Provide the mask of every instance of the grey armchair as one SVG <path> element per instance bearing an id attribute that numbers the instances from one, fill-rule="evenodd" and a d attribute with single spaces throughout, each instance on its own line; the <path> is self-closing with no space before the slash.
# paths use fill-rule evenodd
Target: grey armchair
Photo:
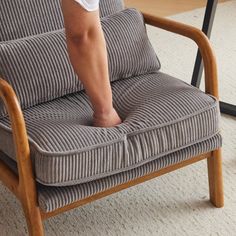
<path id="1" fill-rule="evenodd" d="M 219 128 L 219 109 L 216 62 L 211 46 L 206 36 L 199 29 L 166 19 L 143 14 L 134 9 L 123 9 L 123 3 L 119 0 L 102 0 L 100 5 L 101 21 L 107 43 L 110 76 L 114 99 L 114 106 L 124 121 L 121 125 L 110 128 L 99 128 L 91 126 L 92 111 L 91 106 L 82 86 L 72 68 L 67 55 L 63 22 L 60 6 L 60 0 L 14 0 L 10 1 L 2 0 L 0 7 L 0 19 L 3 24 L 0 30 L 0 96 L 3 101 L 0 105 L 0 179 L 22 203 L 30 235 L 44 236 L 43 220 L 82 205 L 201 160 L 207 159 L 211 202 L 217 207 L 223 207 L 223 191 L 221 157 L 222 140 Z M 149 24 L 194 40 L 200 48 L 204 62 L 206 93 L 178 79 L 170 76 L 160 71 L 160 63 L 147 37 L 145 24 Z"/>

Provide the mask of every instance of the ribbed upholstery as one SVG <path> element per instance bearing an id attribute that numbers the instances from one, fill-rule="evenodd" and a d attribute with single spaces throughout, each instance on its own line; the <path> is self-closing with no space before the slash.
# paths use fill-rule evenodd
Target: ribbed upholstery
<path id="1" fill-rule="evenodd" d="M 81 84 L 71 65 L 67 51 L 64 29 L 39 35 L 7 42 L 0 43 L 0 73 L 4 79 L 11 84 L 19 99 L 22 109 L 63 96 L 83 89 Z M 113 81 L 121 78 L 125 78 L 150 72 L 158 71 L 160 65 L 155 53 L 149 41 L 146 33 L 142 15 L 134 9 L 127 9 L 120 12 L 102 19 L 102 25 L 107 43 L 110 80 Z M 0 107 L 0 116 L 4 116 L 6 112 L 3 107 Z"/>
<path id="2" fill-rule="evenodd" d="M 78 92 L 82 87 L 69 63 L 65 43 L 63 19 L 59 0 L 1 0 L 0 9 L 0 41 L 9 41 L 0 43 L 0 74 L 12 85 L 20 99 L 26 123 L 37 186 L 39 205 L 46 213 L 84 198 L 88 197 L 105 190 L 198 155 L 221 147 L 222 141 L 219 132 L 219 105 L 216 99 L 181 81 L 158 71 L 160 64 L 146 36 L 142 16 L 134 10 L 127 10 L 101 20 L 107 43 L 109 62 L 109 70 L 112 86 L 115 107 L 124 122 L 114 128 L 97 128 L 91 126 L 92 118 L 92 110 L 88 99 L 83 91 Z M 17 172 L 12 134 L 8 117 L 0 119 L 0 149 L 6 153 L 0 152 L 0 158 Z M 100 0 L 100 13 L 101 17 L 123 10 L 123 4 L 121 0 Z M 1 106 L 0 115 L 5 115 L 4 110 Z M 36 35 L 27 38 L 23 38 L 31 35 Z"/>
<path id="3" fill-rule="evenodd" d="M 69 95 L 37 106 L 24 111 L 24 115 L 30 140 L 31 153 L 34 162 L 37 181 L 47 185 L 55 185 L 59 186 L 76 184 L 96 179 L 137 167 L 165 155 L 210 138 L 219 132 L 219 110 L 218 103 L 214 98 L 179 80 L 159 72 L 117 81 L 112 83 L 114 105 L 124 122 L 114 128 L 98 128 L 90 126 L 92 119 L 92 111 L 87 96 L 82 92 Z M 0 149 L 13 158 L 14 154 L 6 143 L 12 143 L 9 120 L 6 118 L 1 120 L 0 143 Z"/>
<path id="4" fill-rule="evenodd" d="M 0 9 L 0 41 L 4 41 L 16 39 L 51 31 L 60 29 L 64 28 L 63 16 L 61 9 L 61 0 L 1 0 Z M 100 0 L 100 16 L 103 17 L 121 11 L 123 8 L 123 0 Z"/>
<path id="5" fill-rule="evenodd" d="M 124 5 L 123 0 L 98 0 L 100 1 L 99 5 L 100 3 L 100 16 L 102 17 L 107 15 L 111 15 L 124 9 Z"/>
<path id="6" fill-rule="evenodd" d="M 214 150 L 222 146 L 222 139 L 220 133 L 211 138 L 175 152 L 164 156 L 134 169 L 114 175 L 108 177 L 82 184 L 72 186 L 62 187 L 49 187 L 38 184 L 38 199 L 40 207 L 46 212 L 49 212 L 61 207 L 65 206 L 76 201 L 80 200 L 121 184 L 161 169 L 170 165 L 178 163 L 184 160 L 190 159 L 192 157 L 209 151 Z M 16 163 L 1 153 L 0 158 L 1 159 L 8 163 L 9 166 L 16 171 Z"/>
<path id="7" fill-rule="evenodd" d="M 221 136 L 219 134 L 207 140 L 202 142 L 172 153 L 141 166 L 134 169 L 104 178 L 83 184 L 65 187 L 47 187 L 42 185 L 38 185 L 38 199 L 40 207 L 46 212 L 49 212 L 74 202 L 78 200 L 83 199 L 110 188 L 137 178 L 161 169 L 168 166 L 178 163 L 184 160 L 190 159 L 192 157 L 209 151 L 214 150 L 222 146 Z"/>

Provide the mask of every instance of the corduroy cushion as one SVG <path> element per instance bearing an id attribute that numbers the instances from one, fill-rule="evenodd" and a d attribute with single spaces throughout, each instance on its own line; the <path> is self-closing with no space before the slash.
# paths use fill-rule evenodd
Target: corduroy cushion
<path id="1" fill-rule="evenodd" d="M 60 187 L 44 186 L 39 183 L 37 187 L 38 193 L 38 199 L 40 208 L 45 212 L 49 212 L 72 203 L 76 201 L 84 199 L 95 194 L 116 186 L 138 178 L 153 172 L 174 164 L 179 163 L 190 158 L 216 149 L 222 146 L 222 138 L 220 134 L 216 134 L 216 135 L 206 140 L 182 149 L 159 158 L 131 170 L 123 172 L 100 179 L 92 181 L 87 183 L 70 186 Z M 3 153 L 0 152 L 0 159 L 4 161 L 7 165 L 17 173 L 17 169 L 16 162 L 11 159 Z"/>
<path id="2" fill-rule="evenodd" d="M 114 105 L 124 122 L 116 127 L 108 128 L 99 128 L 90 126 L 92 121 L 92 110 L 88 99 L 84 92 L 75 93 L 25 110 L 24 114 L 29 138 L 32 158 L 34 162 L 35 173 L 37 181 L 45 185 L 53 185 L 57 186 L 72 185 L 89 181 L 132 169 L 171 153 L 211 138 L 219 132 L 219 105 L 215 98 L 207 95 L 198 89 L 165 74 L 159 72 L 116 81 L 112 83 Z M 0 134 L 0 147 L 9 157 L 14 158 L 14 152 L 8 144 L 13 142 L 8 118 L 3 118 L 0 123 L 1 127 Z"/>
<path id="3" fill-rule="evenodd" d="M 195 156 L 214 150 L 222 146 L 222 138 L 220 134 L 216 134 L 216 135 L 208 139 L 190 146 L 166 155 L 162 157 L 156 159 L 143 165 L 133 169 L 113 175 L 100 179 L 95 180 L 87 183 L 77 185 L 61 187 L 43 186 L 45 185 L 38 184 L 38 200 L 41 210 L 42 208 L 45 212 L 49 212 L 72 203 L 90 196 L 121 184 L 126 183 L 130 181 L 159 170 L 171 165 L 181 162 Z"/>
<path id="4" fill-rule="evenodd" d="M 0 20 L 1 24 L 0 29 L 0 41 L 6 41 L 29 36 L 43 33 L 60 29 L 64 28 L 64 24 L 63 17 L 61 9 L 61 0 L 1 0 L 0 5 Z M 113 14 L 122 10 L 123 10 L 123 0 L 100 0 L 100 16 L 102 17 Z"/>
<path id="5" fill-rule="evenodd" d="M 21 39 L 0 43 L 0 73 L 6 81 L 8 81 L 18 96 L 22 109 L 24 109 L 40 103 L 49 101 L 67 94 L 79 91 L 83 89 L 82 85 L 79 81 L 70 63 L 67 51 L 64 29 Z M 127 9 L 120 12 L 102 19 L 102 25 L 107 43 L 110 81 L 156 71 L 161 67 L 155 53 L 149 41 L 146 33 L 142 15 L 134 9 Z M 6 110 L 2 107 L 0 107 L 0 116 L 6 115 Z"/>
<path id="6" fill-rule="evenodd" d="M 99 0 L 100 17 L 108 16 L 123 10 L 124 9 L 124 5 L 123 0 Z"/>

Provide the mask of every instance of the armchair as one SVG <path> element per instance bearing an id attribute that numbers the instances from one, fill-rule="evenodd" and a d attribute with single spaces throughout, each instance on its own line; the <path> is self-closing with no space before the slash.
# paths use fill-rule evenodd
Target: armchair
<path id="1" fill-rule="evenodd" d="M 7 110 L 8 116 L 3 116 L 0 120 L 4 125 L 9 124 L 11 129 L 15 155 L 15 160 L 11 157 L 7 151 L 3 150 L 0 159 L 0 179 L 5 186 L 19 199 L 23 207 L 30 235 L 40 236 L 44 235 L 43 225 L 43 221 L 56 215 L 91 202 L 114 193 L 162 175 L 207 158 L 210 200 L 215 207 L 223 207 L 224 202 L 223 197 L 223 188 L 221 154 L 221 137 L 218 131 L 208 137 L 206 135 L 195 142 L 187 145 L 183 145 L 177 148 L 172 148 L 162 155 L 159 155 L 159 148 L 152 159 L 146 159 L 136 163 L 130 168 L 129 164 L 120 171 L 113 169 L 104 176 L 105 170 L 98 178 L 96 175 L 84 176 L 68 180 L 63 183 L 57 180 L 52 182 L 50 178 L 47 183 L 43 183 L 43 179 L 39 177 L 40 172 L 36 168 L 40 161 L 50 157 L 41 156 L 41 158 L 36 159 L 35 149 L 31 146 L 34 133 L 30 133 L 31 126 L 31 122 L 28 117 L 35 112 L 39 109 L 41 113 L 44 105 L 37 105 L 26 108 L 22 105 L 20 96 L 15 94 L 13 87 L 8 83 L 3 75 L 0 81 L 0 96 Z M 186 93 L 190 91 L 194 94 L 195 98 L 200 98 L 195 102 L 203 104 L 206 99 L 208 104 L 214 102 L 207 96 L 211 95 L 218 100 L 217 67 L 215 57 L 209 41 L 205 35 L 199 30 L 193 27 L 167 19 L 149 15 L 143 14 L 145 23 L 189 38 L 196 42 L 201 52 L 204 61 L 205 77 L 205 94 L 181 82 L 171 78 L 170 81 L 168 76 L 155 71 L 149 74 L 150 84 L 157 76 L 162 82 L 162 76 L 166 87 L 171 86 L 172 79 L 174 88 L 170 87 L 170 92 L 174 94 L 180 89 L 185 88 Z M 126 145 L 124 150 L 122 145 L 118 147 L 127 158 L 125 162 L 132 162 L 132 152 L 135 152 L 141 159 L 144 154 L 137 151 L 136 148 L 144 149 L 144 153 L 150 152 L 148 148 L 138 146 L 139 140 L 147 140 L 139 137 L 133 141 L 133 147 L 127 140 L 134 135 L 127 132 L 124 142 L 123 137 L 118 137 L 118 141 Z M 120 99 L 121 95 L 117 92 L 122 83 L 128 83 L 123 87 L 127 89 L 135 82 L 129 82 L 130 76 L 123 81 L 114 82 L 114 88 L 115 99 Z M 208 114 L 210 119 L 212 114 L 213 121 L 209 120 L 209 125 L 218 130 L 218 125 L 219 113 L 217 104 L 216 112 L 212 111 Z M 64 100 L 52 100 L 48 106 L 59 108 L 64 105 L 56 106 Z M 168 139 L 166 131 L 156 131 L 157 136 L 161 139 L 158 133 L 164 136 L 163 140 Z M 139 75 L 137 81 L 145 81 L 146 73 Z M 115 154 L 110 150 L 115 147 L 108 147 L 107 151 L 110 157 Z M 104 136 L 108 136 L 110 130 L 100 130 Z M 153 126 L 145 127 L 145 133 L 153 129 Z M 84 96 L 83 92 L 76 92 L 76 96 Z M 138 100 L 137 110 L 143 108 Z M 61 206 L 58 199 L 65 199 Z M 183 139 L 188 138 L 184 133 L 181 133 Z M 156 149 L 157 144 L 153 144 L 152 151 Z M 127 116 L 124 108 L 122 115 Z M 131 124 L 130 119 L 124 125 Z M 87 188 L 91 190 L 85 193 L 83 192 Z M 82 122 L 82 126 L 86 126 L 87 123 Z M 132 103 L 132 110 L 135 105 L 137 103 Z M 130 112 L 129 119 L 134 113 Z M 0 50 L 1 61 L 3 57 Z M 104 30 L 108 30 L 104 24 Z M 120 151 L 116 151 L 117 157 Z M 160 86 L 158 81 L 157 89 Z M 123 103 L 116 103 L 121 106 Z M 156 140 L 151 138 L 151 142 Z M 175 142 L 180 142 L 179 138 Z M 55 166 L 59 166 L 54 161 Z M 162 126 L 165 122 L 161 121 Z M 115 70 L 113 67 L 109 70 Z M 70 116 L 67 121 L 70 122 Z M 123 135 L 125 131 L 121 130 Z M 100 151 L 105 155 L 107 153 Z M 109 21 L 105 24 L 109 25 Z M 142 87 L 142 91 L 146 89 Z M 154 100 L 158 98 L 154 96 Z M 9 123 L 7 118 L 9 115 Z M 179 121 L 183 121 L 182 117 Z M 186 127 L 190 127 L 188 123 Z M 149 86 L 147 91 L 150 91 Z"/>

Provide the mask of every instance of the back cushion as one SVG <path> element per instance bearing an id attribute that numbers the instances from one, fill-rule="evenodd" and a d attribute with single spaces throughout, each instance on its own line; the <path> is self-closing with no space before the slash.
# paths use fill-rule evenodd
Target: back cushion
<path id="1" fill-rule="evenodd" d="M 0 73 L 5 80 L 11 84 L 19 99 L 22 109 L 24 109 L 40 103 L 49 101 L 56 98 L 64 95 L 82 90 L 83 86 L 78 79 L 72 67 L 68 57 L 64 29 L 38 35 L 0 43 Z M 159 62 L 146 34 L 146 30 L 141 13 L 134 9 L 127 9 L 117 13 L 103 18 L 101 22 L 107 44 L 108 59 L 110 80 L 112 81 L 133 76 L 157 71 L 160 67 Z M 2 107 L 0 107 L 0 116 L 4 116 L 6 113 Z"/>
<path id="2" fill-rule="evenodd" d="M 100 0 L 99 6 L 100 10 L 100 17 L 102 17 L 106 16 L 111 15 L 120 11 L 124 9 L 124 7 L 123 0 Z"/>
<path id="3" fill-rule="evenodd" d="M 0 41 L 5 41 L 43 33 L 63 28 L 64 26 L 63 17 L 61 9 L 61 0 L 0 0 Z M 121 11 L 123 8 L 123 0 L 100 0 L 100 16 L 103 17 Z"/>

